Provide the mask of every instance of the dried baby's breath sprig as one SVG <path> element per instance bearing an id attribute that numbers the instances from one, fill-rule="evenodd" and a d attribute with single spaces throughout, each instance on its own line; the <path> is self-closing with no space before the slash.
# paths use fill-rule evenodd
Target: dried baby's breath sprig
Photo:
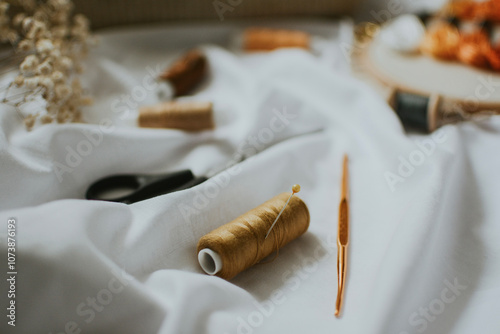
<path id="1" fill-rule="evenodd" d="M 32 128 L 38 119 L 42 124 L 55 122 L 59 123 L 81 121 L 81 108 L 90 104 L 92 100 L 86 94 L 77 76 L 82 72 L 82 61 L 87 53 L 90 46 L 94 44 L 95 40 L 91 33 L 89 20 L 83 15 L 72 15 L 74 5 L 71 0 L 0 0 L 0 42 L 10 42 L 14 48 L 11 54 L 4 59 L 0 59 L 0 64 L 10 64 L 10 60 L 17 61 L 19 73 L 5 91 L 1 102 L 15 106 L 19 111 L 21 106 L 41 98 L 45 101 L 45 111 L 32 113 L 25 117 L 25 124 L 28 129 Z M 11 11 L 18 14 L 10 16 Z"/>

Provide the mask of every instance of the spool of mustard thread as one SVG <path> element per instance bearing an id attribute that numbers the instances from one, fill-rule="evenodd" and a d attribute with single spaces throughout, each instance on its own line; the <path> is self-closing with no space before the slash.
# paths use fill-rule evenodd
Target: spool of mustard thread
<path id="1" fill-rule="evenodd" d="M 140 127 L 155 128 L 163 128 L 178 129 L 188 131 L 200 131 L 214 128 L 213 113 L 213 105 L 209 102 L 167 102 L 156 105 L 141 108 L 138 121 Z"/>
<path id="2" fill-rule="evenodd" d="M 214 230 L 200 239 L 197 247 L 199 264 L 208 275 L 215 275 L 228 280 L 234 277 L 241 272 L 258 263 L 271 254 L 306 232 L 309 226 L 310 216 L 306 204 L 296 196 L 291 197 L 291 193 L 282 193 L 232 221 Z M 290 201 L 266 240 L 266 234 L 279 213 L 285 205 L 289 197 Z"/>
<path id="3" fill-rule="evenodd" d="M 290 48 L 294 47 L 297 48 L 310 49 L 310 36 L 306 32 L 287 30 L 281 30 L 262 28 L 250 28 L 245 30 L 243 37 L 243 48 L 247 51 L 269 51 L 281 48 Z"/>

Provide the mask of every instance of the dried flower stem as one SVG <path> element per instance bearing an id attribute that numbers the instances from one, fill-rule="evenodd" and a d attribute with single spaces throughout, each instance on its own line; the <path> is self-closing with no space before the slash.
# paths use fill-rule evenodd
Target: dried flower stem
<path id="1" fill-rule="evenodd" d="M 13 47 L 13 51 L 5 57 L 0 58 L 0 67 L 5 74 L 18 67 L 19 74 L 12 83 L 8 85 L 2 103 L 13 105 L 17 108 L 40 97 L 46 102 L 46 111 L 40 112 L 26 116 L 25 123 L 28 129 L 32 129 L 38 118 L 43 124 L 55 122 L 61 123 L 79 121 L 82 107 L 89 104 L 91 100 L 85 93 L 81 86 L 78 76 L 82 71 L 82 60 L 86 55 L 90 46 L 96 42 L 90 31 L 90 25 L 88 19 L 82 15 L 72 15 L 73 5 L 72 0 L 0 0 L 0 41 L 10 43 Z M 11 17 L 10 13 L 11 7 L 15 7 L 17 14 Z M 13 91 L 13 95 L 8 95 Z"/>

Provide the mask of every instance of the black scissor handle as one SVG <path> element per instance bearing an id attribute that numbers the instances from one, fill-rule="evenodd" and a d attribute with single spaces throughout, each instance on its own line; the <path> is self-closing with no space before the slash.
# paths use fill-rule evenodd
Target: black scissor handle
<path id="1" fill-rule="evenodd" d="M 118 175 L 107 177 L 97 181 L 88 188 L 86 195 L 86 199 L 93 200 L 99 200 L 124 203 L 129 204 L 137 202 L 164 194 L 176 191 L 184 188 L 184 186 L 194 180 L 195 178 L 191 170 L 184 170 L 162 175 Z"/>

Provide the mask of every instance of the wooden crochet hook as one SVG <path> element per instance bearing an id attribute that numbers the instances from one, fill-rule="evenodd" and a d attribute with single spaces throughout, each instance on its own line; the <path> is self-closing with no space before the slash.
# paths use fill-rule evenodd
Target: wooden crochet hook
<path id="1" fill-rule="evenodd" d="M 343 166 L 343 171 L 341 191 L 341 198 L 339 208 L 338 235 L 338 241 L 337 239 L 338 247 L 337 272 L 338 276 L 338 291 L 336 305 L 335 316 L 339 317 L 343 301 L 347 264 L 347 250 L 349 235 L 349 217 L 348 194 L 348 159 L 347 155 L 344 155 Z"/>

